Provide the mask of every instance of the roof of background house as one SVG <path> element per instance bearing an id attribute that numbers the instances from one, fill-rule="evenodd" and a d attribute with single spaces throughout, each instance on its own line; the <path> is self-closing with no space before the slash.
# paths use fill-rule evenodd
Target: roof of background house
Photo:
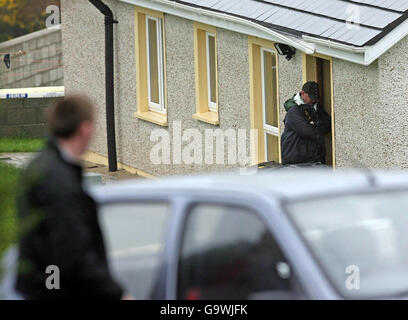
<path id="1" fill-rule="evenodd" d="M 242 18 L 259 24 L 279 32 L 301 37 L 308 36 L 359 47 L 375 44 L 386 35 L 408 18 L 408 0 L 402 0 L 238 0 L 170 0 L 170 1 Z M 346 22 L 351 21 L 360 25 L 353 26 Z"/>

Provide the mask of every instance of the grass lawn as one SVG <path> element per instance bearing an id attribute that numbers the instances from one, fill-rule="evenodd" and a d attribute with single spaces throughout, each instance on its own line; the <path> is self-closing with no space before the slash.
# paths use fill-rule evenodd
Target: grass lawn
<path id="1" fill-rule="evenodd" d="M 30 138 L 6 138 L 0 137 L 0 152 L 34 152 L 38 151 L 42 148 L 44 144 L 44 140 L 42 139 Z"/>
<path id="2" fill-rule="evenodd" d="M 0 258 L 5 250 L 11 243 L 16 241 L 16 218 L 15 199 L 18 179 L 21 172 L 21 170 L 11 166 L 1 163 L 0 164 Z"/>
<path id="3" fill-rule="evenodd" d="M 16 240 L 16 215 L 15 200 L 17 184 L 21 170 L 6 164 L 0 161 L 0 258 L 7 247 Z M 0 137 L 0 153 L 5 152 L 34 152 L 38 151 L 44 146 L 44 139 L 26 138 L 27 137 L 19 138 L 10 138 Z"/>

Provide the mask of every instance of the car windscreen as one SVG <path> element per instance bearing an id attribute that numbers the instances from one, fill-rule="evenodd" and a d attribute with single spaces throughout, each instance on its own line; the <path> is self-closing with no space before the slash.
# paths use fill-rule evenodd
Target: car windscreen
<path id="1" fill-rule="evenodd" d="M 345 195 L 320 199 L 301 201 L 287 205 L 287 210 L 294 223 L 331 282 L 342 296 L 349 298 L 380 298 L 395 297 L 408 294 L 408 191 L 394 191 Z"/>

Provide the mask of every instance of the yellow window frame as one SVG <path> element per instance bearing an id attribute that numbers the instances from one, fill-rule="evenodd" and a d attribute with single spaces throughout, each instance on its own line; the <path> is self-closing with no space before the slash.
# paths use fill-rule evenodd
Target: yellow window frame
<path id="1" fill-rule="evenodd" d="M 196 105 L 196 112 L 193 116 L 194 119 L 215 125 L 219 125 L 219 110 L 218 87 L 218 69 L 217 62 L 218 58 L 217 53 L 217 33 L 215 27 L 196 22 L 194 24 L 194 46 L 195 68 Z M 215 42 L 215 74 L 216 106 L 216 112 L 209 109 L 209 94 L 208 77 L 207 46 L 207 34 L 214 36 Z"/>
<path id="2" fill-rule="evenodd" d="M 266 161 L 264 121 L 264 108 L 262 87 L 262 57 L 261 53 L 263 48 L 267 49 L 274 52 L 276 57 L 277 91 L 277 108 L 278 136 L 278 144 L 279 162 L 281 162 L 281 147 L 280 143 L 281 131 L 279 98 L 279 56 L 273 42 L 267 40 L 249 36 L 248 39 L 249 61 L 250 99 L 250 115 L 251 129 L 257 129 L 258 133 L 257 137 L 252 137 L 251 145 L 252 163 L 254 165 Z"/>
<path id="3" fill-rule="evenodd" d="M 165 35 L 165 26 L 164 13 L 136 6 L 134 10 L 135 28 L 135 47 L 137 94 L 137 110 L 134 114 L 134 117 L 157 124 L 161 126 L 168 126 L 167 115 L 168 111 L 167 94 L 166 56 Z M 165 107 L 163 113 L 152 110 L 149 109 L 148 76 L 147 37 L 146 31 L 147 29 L 146 20 L 147 16 L 153 17 L 161 19 L 161 29 L 163 49 L 162 55 L 163 61 L 163 82 L 164 100 L 163 102 Z"/>

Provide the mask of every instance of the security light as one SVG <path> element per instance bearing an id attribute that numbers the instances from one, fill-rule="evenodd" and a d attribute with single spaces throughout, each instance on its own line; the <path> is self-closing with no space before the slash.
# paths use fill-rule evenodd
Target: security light
<path id="1" fill-rule="evenodd" d="M 284 55 L 288 61 L 295 55 L 296 51 L 296 49 L 287 45 L 279 43 L 275 43 L 275 45 L 274 45 L 279 55 Z"/>

